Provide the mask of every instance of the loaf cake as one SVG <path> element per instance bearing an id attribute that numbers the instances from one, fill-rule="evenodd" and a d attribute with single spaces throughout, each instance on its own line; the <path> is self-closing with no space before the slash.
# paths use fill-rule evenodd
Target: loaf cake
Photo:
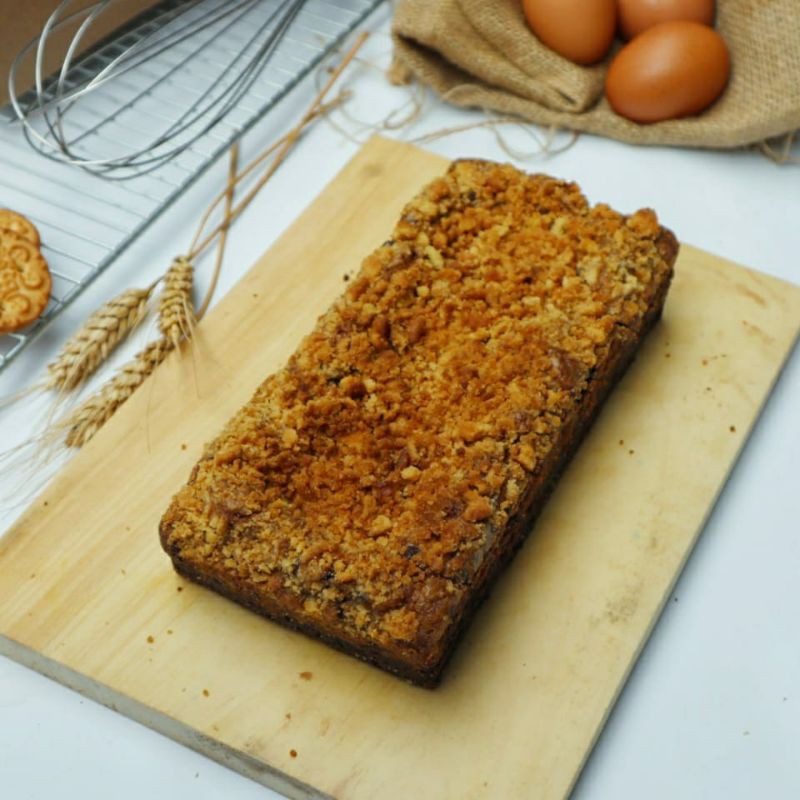
<path id="1" fill-rule="evenodd" d="M 679 244 L 648 209 L 626 217 L 603 205 L 590 206 L 576 185 L 483 160 L 456 161 L 406 206 L 389 240 L 367 257 L 352 281 L 281 370 L 267 378 L 209 446 L 159 524 L 161 541 L 178 572 L 274 620 L 304 632 L 419 685 L 435 687 L 454 645 L 489 586 L 520 544 L 602 402 L 661 313 Z"/>

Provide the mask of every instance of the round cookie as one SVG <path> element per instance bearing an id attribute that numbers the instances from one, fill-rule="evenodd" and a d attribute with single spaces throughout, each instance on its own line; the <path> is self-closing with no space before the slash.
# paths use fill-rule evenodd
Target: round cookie
<path id="1" fill-rule="evenodd" d="M 52 282 L 47 263 L 37 246 L 11 230 L 1 230 L 0 235 L 0 333 L 7 333 L 21 329 L 37 319 L 45 309 L 50 296 Z"/>
<path id="2" fill-rule="evenodd" d="M 32 222 L 22 215 L 9 209 L 4 208 L 0 208 L 0 229 L 10 230 L 30 242 L 38 248 L 41 244 L 39 232 Z"/>

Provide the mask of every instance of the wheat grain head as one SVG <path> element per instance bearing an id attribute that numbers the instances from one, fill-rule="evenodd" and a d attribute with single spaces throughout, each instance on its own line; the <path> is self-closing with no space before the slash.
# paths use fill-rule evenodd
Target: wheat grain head
<path id="1" fill-rule="evenodd" d="M 132 288 L 111 299 L 92 314 L 86 322 L 65 344 L 57 357 L 48 365 L 44 388 L 69 391 L 78 387 L 102 365 L 116 348 L 146 316 L 153 287 L 146 289 Z"/>
<path id="2" fill-rule="evenodd" d="M 121 368 L 115 376 L 108 381 L 94 394 L 88 398 L 62 421 L 58 423 L 59 428 L 66 429 L 65 442 L 68 447 L 79 448 L 86 444 L 127 400 L 174 348 L 172 340 L 162 337 L 148 345 Z"/>
<path id="3" fill-rule="evenodd" d="M 193 278 L 194 269 L 190 259 L 181 256 L 175 259 L 164 276 L 158 311 L 158 326 L 163 336 L 170 340 L 174 347 L 178 347 L 182 339 L 191 337 L 196 320 L 192 298 Z"/>

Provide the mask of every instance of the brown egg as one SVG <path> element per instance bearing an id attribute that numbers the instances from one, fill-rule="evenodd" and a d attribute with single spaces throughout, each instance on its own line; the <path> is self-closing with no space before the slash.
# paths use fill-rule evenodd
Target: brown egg
<path id="1" fill-rule="evenodd" d="M 630 39 L 659 23 L 669 21 L 693 21 L 713 27 L 715 7 L 715 0 L 617 0 L 617 7 L 619 27 L 624 38 Z"/>
<path id="2" fill-rule="evenodd" d="M 725 88 L 730 73 L 730 62 L 728 50 L 722 37 L 713 29 L 695 22 L 665 22 L 657 25 L 641 34 L 620 50 L 609 67 L 605 85 L 606 96 L 613 109 L 619 114 L 638 123 L 651 123 L 699 113 L 713 103 Z"/>
<path id="3" fill-rule="evenodd" d="M 566 58 L 579 64 L 588 65 L 600 60 L 609 52 L 616 28 L 616 0 L 523 0 L 523 8 L 526 19 L 531 29 L 545 45 Z"/>

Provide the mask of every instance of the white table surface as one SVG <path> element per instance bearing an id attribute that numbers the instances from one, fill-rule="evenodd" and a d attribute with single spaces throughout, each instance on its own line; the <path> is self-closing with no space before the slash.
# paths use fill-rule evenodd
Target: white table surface
<path id="1" fill-rule="evenodd" d="M 800 796 L 800 634 L 800 352 L 795 349 L 748 443 L 574 791 L 575 800 L 703 798 L 793 800 Z M 449 157 L 473 156 L 515 161 L 519 166 L 577 180 L 592 201 L 606 201 L 622 211 L 651 205 L 683 241 L 800 284 L 800 166 L 777 166 L 753 151 L 731 153 L 633 147 L 584 135 L 567 151 L 548 157 L 510 158 L 491 130 L 477 128 L 435 140 L 426 147 Z M 6 659 L 0 658 L 0 797 L 4 800 L 113 797 L 117 800 L 201 798 L 278 798 L 276 794 L 152 731 Z M 350 138 L 324 121 L 315 126 L 232 231 L 218 299 L 252 264 L 355 152 L 368 127 L 336 115 Z M 200 211 L 219 189 L 226 167 L 222 164 L 210 172 L 79 299 L 0 378 L 0 397 L 31 384 L 65 339 L 96 306 L 126 287 L 145 284 L 188 244 Z M 410 90 L 388 86 L 380 69 L 389 63 L 388 10 L 383 8 L 366 25 L 375 33 L 344 81 L 354 95 L 347 109 L 351 117 L 374 123 L 408 100 Z M 302 113 L 315 92 L 310 79 L 245 139 L 244 155 L 260 150 Z M 446 107 L 429 94 L 414 125 L 385 133 L 409 140 L 435 130 L 480 121 L 482 115 Z M 30 435 L 46 405 L 30 399 L 0 413 L 0 450 Z M 530 131 L 505 125 L 502 135 L 514 150 L 533 150 Z M 0 495 L 17 485 L 18 471 L 0 465 Z M 20 512 L 19 506 L 0 513 L 0 530 L 5 530 Z M 201 284 L 211 267 L 207 260 L 199 266 Z M 124 349 L 119 359 L 129 357 L 140 338 Z M 441 798 L 435 785 L 428 797 Z"/>

